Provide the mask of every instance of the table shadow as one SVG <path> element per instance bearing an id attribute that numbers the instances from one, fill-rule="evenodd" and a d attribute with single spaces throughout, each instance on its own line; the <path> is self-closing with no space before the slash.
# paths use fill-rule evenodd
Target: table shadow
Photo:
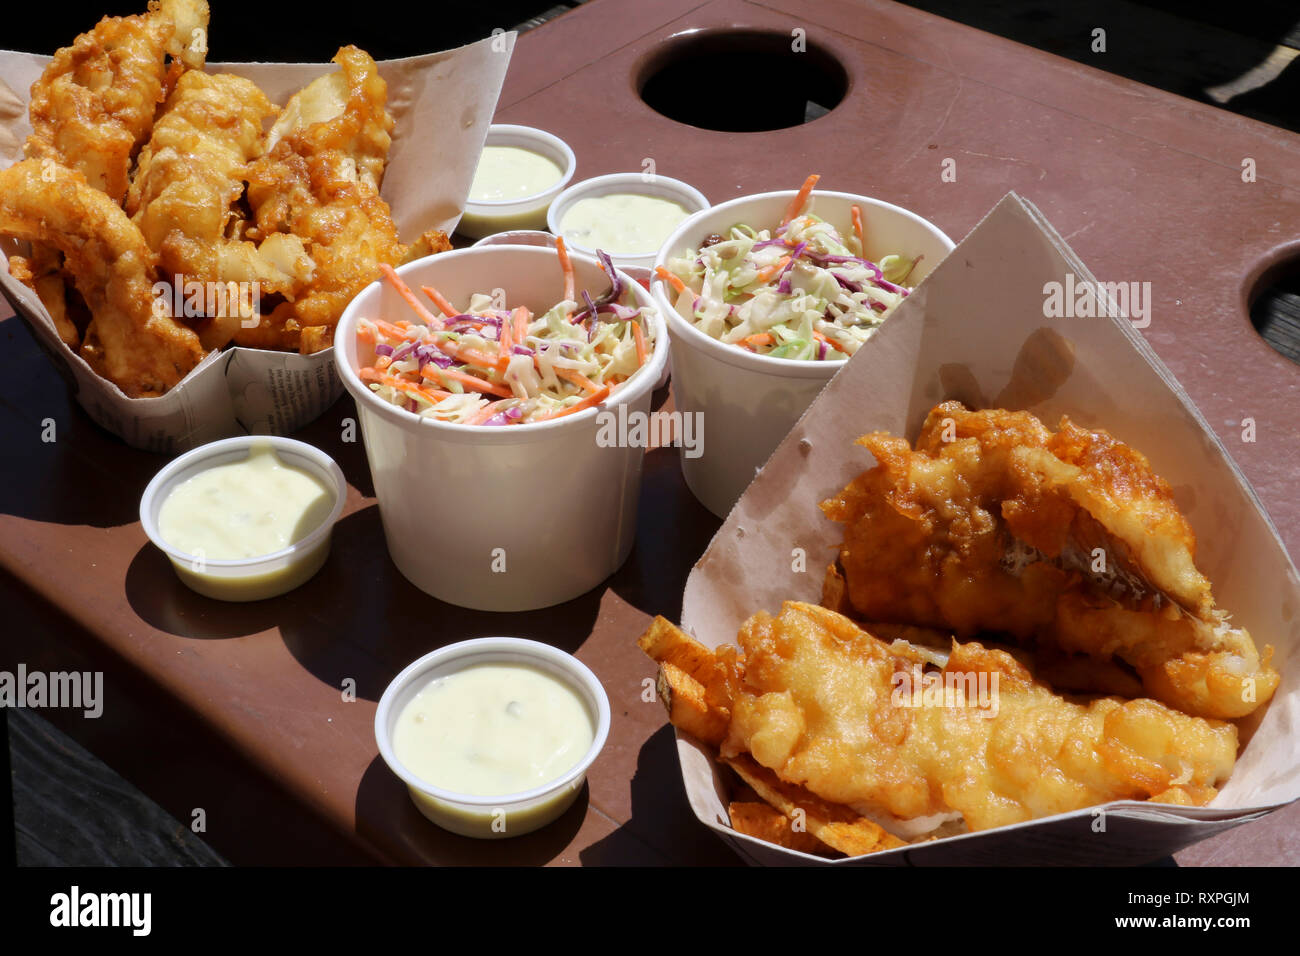
<path id="1" fill-rule="evenodd" d="M 651 450 L 646 454 L 643 468 L 635 544 L 628 559 L 599 589 L 610 588 L 629 604 L 650 615 L 662 615 L 672 621 L 680 621 L 684 586 L 695 562 L 704 552 L 722 522 L 697 501 L 686 485 L 680 469 L 678 449 L 670 447 Z"/>
<path id="2" fill-rule="evenodd" d="M 421 859 L 431 864 L 445 866 L 540 866 L 552 861 L 571 844 L 587 817 L 589 787 L 585 784 L 572 805 L 555 821 L 531 833 L 500 839 L 477 839 L 458 835 L 442 829 L 424 817 L 413 804 L 404 784 L 377 755 L 367 768 L 358 786 L 355 804 L 356 831 L 362 838 L 395 860 Z M 382 821 L 378 829 L 366 821 Z"/>
<path id="3" fill-rule="evenodd" d="M 613 833 L 579 852 L 583 865 L 607 865 L 618 863 L 688 866 L 740 866 L 744 863 L 733 851 L 695 817 L 686 798 L 673 728 L 666 724 L 647 739 L 639 752 L 637 766 L 631 781 L 631 817 Z"/>
<path id="4" fill-rule="evenodd" d="M 404 578 L 388 556 L 377 506 L 372 505 L 344 517 L 333 528 L 330 556 L 320 571 L 306 583 L 285 595 L 256 602 L 232 603 L 213 600 L 192 592 L 175 575 L 166 556 L 151 544 L 143 546 L 131 563 L 126 576 L 126 596 L 136 614 L 153 627 L 170 634 L 197 639 L 222 639 L 246 636 L 277 628 L 286 647 L 306 670 L 334 688 L 353 680 L 357 697 L 377 701 L 392 678 L 411 661 L 443 645 L 484 636 L 518 636 L 546 643 L 571 653 L 588 637 L 595 623 L 603 590 L 598 588 L 572 601 L 539 611 L 504 613 L 472 610 L 451 605 L 425 594 Z"/>

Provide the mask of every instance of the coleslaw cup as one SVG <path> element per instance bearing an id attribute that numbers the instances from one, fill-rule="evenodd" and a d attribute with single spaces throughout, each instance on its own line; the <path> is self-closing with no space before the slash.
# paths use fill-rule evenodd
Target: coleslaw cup
<path id="1" fill-rule="evenodd" d="M 657 276 L 650 286 L 671 335 L 675 407 L 685 414 L 699 413 L 703 439 L 691 457 L 683 446 L 680 457 L 685 481 L 698 500 L 713 513 L 724 518 L 774 450 L 844 362 L 804 361 L 759 355 L 712 338 L 677 313 L 672 288 Z M 808 209 L 842 229 L 848 229 L 851 205 L 859 205 L 863 214 L 867 258 L 877 260 L 892 253 L 909 257 L 922 256 L 911 277 L 918 283 L 955 247 L 950 238 L 932 224 L 906 209 L 868 197 L 814 190 Z M 775 228 L 797 190 L 786 190 L 737 198 L 698 213 L 683 222 L 661 247 L 654 263 L 657 269 L 714 233 L 724 233 L 739 222 L 760 230 Z"/>
<path id="2" fill-rule="evenodd" d="M 626 560 L 633 545 L 644 449 L 620 440 L 614 420 L 620 404 L 639 417 L 649 415 L 651 395 L 668 358 L 667 332 L 648 291 L 623 276 L 635 306 L 649 306 L 655 345 L 643 368 L 616 389 L 605 405 L 549 421 L 521 425 L 469 426 L 426 419 L 378 398 L 358 377 L 358 369 L 373 362 L 371 347 L 357 342 L 356 325 L 361 317 L 394 319 L 409 315 L 409 308 L 387 283 L 373 282 L 346 308 L 335 334 L 335 354 L 340 377 L 355 401 L 389 551 L 397 568 L 417 587 L 442 601 L 479 610 L 516 611 L 538 609 L 567 601 L 594 588 Z M 474 292 L 502 291 L 509 307 L 524 305 L 539 315 L 562 298 L 563 279 L 554 250 L 523 246 L 485 246 L 443 253 L 415 261 L 396 270 L 409 286 L 433 285 L 454 303 L 466 303 Z M 610 282 L 595 259 L 571 252 L 577 288 L 599 294 Z"/>
<path id="3" fill-rule="evenodd" d="M 608 698 L 598 678 L 571 654 L 538 642 L 512 637 L 489 637 L 460 642 L 428 653 L 405 668 L 389 685 L 380 699 L 375 718 L 375 733 L 381 757 L 408 788 L 412 801 L 424 816 L 441 827 L 462 835 L 480 838 L 501 838 L 529 833 L 555 820 L 571 805 L 583 786 L 586 773 L 602 749 L 609 733 L 611 718 Z M 513 794 L 489 796 L 466 795 L 442 789 L 415 775 L 397 756 L 391 744 L 396 723 L 404 708 L 430 681 L 474 665 L 492 663 L 527 664 L 559 678 L 575 691 L 587 708 L 595 730 L 593 742 L 577 764 L 561 776 L 531 790 Z"/>

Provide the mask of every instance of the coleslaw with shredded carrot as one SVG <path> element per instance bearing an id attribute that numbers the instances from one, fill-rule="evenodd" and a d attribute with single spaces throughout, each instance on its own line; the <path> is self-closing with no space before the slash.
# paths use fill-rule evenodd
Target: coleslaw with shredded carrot
<path id="1" fill-rule="evenodd" d="M 865 258 L 866 240 L 861 207 L 851 206 L 851 235 L 844 235 L 831 224 L 806 210 L 819 176 L 810 175 L 788 205 L 780 225 L 771 230 L 757 230 L 742 222 L 732 227 L 726 236 L 718 236 L 659 267 L 656 274 L 676 292 L 675 307 L 681 316 L 709 336 L 754 353 L 779 358 L 813 361 L 844 360 L 858 350 L 912 290 L 907 283 L 921 256 L 911 260 L 888 254 L 877 263 Z"/>
<path id="2" fill-rule="evenodd" d="M 604 403 L 645 364 L 654 347 L 655 333 L 648 320 L 649 308 L 623 305 L 627 284 L 604 251 L 596 252 L 603 270 L 611 279 L 611 288 L 594 300 L 586 288 L 576 295 L 574 271 L 562 239 L 557 239 L 557 251 L 564 282 L 563 299 L 539 316 L 520 306 L 509 310 L 486 294 L 474 294 L 462 312 L 431 286 L 420 287 L 436 311 L 425 305 L 389 265 L 381 265 L 383 277 L 410 307 L 417 321 L 360 318 L 357 327 L 358 343 L 372 346 L 374 363 L 359 369 L 358 375 L 378 397 L 418 415 L 444 422 L 489 426 L 529 424 L 561 418 Z"/>

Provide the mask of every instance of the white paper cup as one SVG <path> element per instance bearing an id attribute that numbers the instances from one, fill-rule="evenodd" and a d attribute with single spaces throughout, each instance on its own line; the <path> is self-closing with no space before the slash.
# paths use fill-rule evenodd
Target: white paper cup
<path id="1" fill-rule="evenodd" d="M 675 311 L 673 289 L 657 277 L 650 286 L 671 334 L 675 407 L 686 414 L 701 413 L 702 439 L 693 458 L 684 445 L 680 453 L 684 478 L 697 499 L 717 516 L 725 517 L 773 451 L 844 362 L 817 362 L 768 357 L 752 353 L 709 337 Z M 808 209 L 846 233 L 851 229 L 850 206 L 861 207 L 866 238 L 866 257 L 876 261 L 889 254 L 922 258 L 909 281 L 919 282 L 954 248 L 953 241 L 933 224 L 898 206 L 862 196 L 835 192 L 814 191 Z M 698 213 L 681 224 L 660 249 L 654 265 L 658 268 L 715 233 L 725 235 L 732 226 L 743 222 L 758 230 L 776 228 L 796 191 L 788 190 L 738 198 Z"/>
<path id="2" fill-rule="evenodd" d="M 592 408 L 553 421 L 511 426 L 468 426 L 425 419 L 380 399 L 358 378 L 357 369 L 374 361 L 367 345 L 359 357 L 355 326 L 360 317 L 395 319 L 410 316 L 410 309 L 387 283 L 375 282 L 362 291 L 343 314 L 334 339 L 340 378 L 357 403 L 363 437 L 389 551 L 399 570 L 421 590 L 450 603 L 479 610 L 520 611 L 560 604 L 593 588 L 624 563 L 633 545 L 644 448 L 597 443 L 611 432 L 602 409 Z M 503 289 L 509 307 L 524 305 L 539 315 L 563 297 L 563 279 L 554 250 L 521 246 L 488 246 L 443 253 L 412 262 L 396 271 L 414 289 L 431 284 L 456 305 L 467 304 L 472 293 Z M 617 389 L 604 407 L 649 415 L 652 391 L 668 358 L 667 333 L 648 292 L 625 276 L 624 281 L 637 306 L 651 306 L 655 346 L 644 367 Z M 610 283 L 593 258 L 571 253 L 578 291 L 586 287 L 595 299 Z"/>

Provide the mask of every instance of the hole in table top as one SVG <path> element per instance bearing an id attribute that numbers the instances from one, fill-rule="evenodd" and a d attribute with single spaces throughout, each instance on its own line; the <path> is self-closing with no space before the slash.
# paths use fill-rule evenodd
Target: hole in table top
<path id="1" fill-rule="evenodd" d="M 1249 309 L 1252 325 L 1264 340 L 1279 353 L 1300 365 L 1300 251 L 1294 251 L 1288 256 L 1267 269 L 1254 284 L 1249 293 Z"/>
<path id="2" fill-rule="evenodd" d="M 849 77 L 838 58 L 817 43 L 786 33 L 742 28 L 692 31 L 672 37 L 641 62 L 634 81 L 642 100 L 658 113 L 683 124 L 703 129 L 731 132 L 765 131 L 795 127 L 819 118 L 837 107 L 848 91 Z"/>

